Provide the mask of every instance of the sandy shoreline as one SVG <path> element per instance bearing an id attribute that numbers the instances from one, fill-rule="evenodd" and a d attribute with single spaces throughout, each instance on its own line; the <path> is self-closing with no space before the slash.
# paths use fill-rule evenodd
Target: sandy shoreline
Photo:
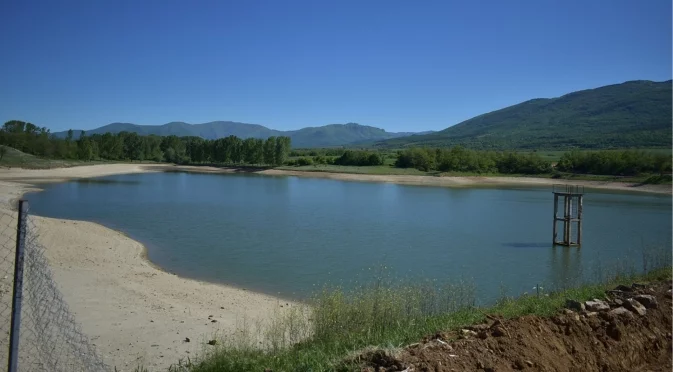
<path id="1" fill-rule="evenodd" d="M 503 186 L 542 187 L 556 185 L 580 185 L 591 189 L 595 189 L 662 194 L 673 194 L 673 189 L 671 185 L 642 185 L 631 183 L 603 181 L 570 180 L 528 177 L 511 177 L 503 176 L 493 177 L 471 176 L 440 177 L 430 176 L 395 175 L 377 175 L 327 172 L 315 171 L 301 171 L 270 169 L 257 171 L 241 170 L 233 168 L 226 168 L 191 166 L 165 166 L 161 169 L 153 167 L 150 171 L 178 171 L 196 173 L 251 173 L 269 176 L 291 176 L 313 178 L 321 178 L 346 181 L 394 183 L 396 184 L 443 187 L 492 187 Z"/>
<path id="2" fill-rule="evenodd" d="M 144 246 L 121 233 L 91 222 L 63 220 L 35 216 L 34 220 L 59 287 L 77 320 L 108 363 L 122 371 L 132 370 L 140 364 L 153 370 L 164 370 L 179 359 L 191 356 L 203 349 L 205 341 L 216 335 L 230 334 L 243 321 L 267 318 L 283 305 L 287 308 L 286 301 L 277 298 L 232 287 L 182 278 L 163 271 L 148 261 Z M 671 194 L 671 185 L 650 185 L 638 186 L 616 182 L 572 181 L 517 177 L 446 177 L 348 174 L 343 173 L 307 172 L 271 169 L 251 172 L 259 175 L 311 177 L 350 181 L 381 182 L 444 187 L 547 186 L 554 184 L 579 184 L 590 188 L 665 194 Z M 0 216 L 15 216 L 12 207 L 23 193 L 37 190 L 34 184 L 119 174 L 173 171 L 204 173 L 226 173 L 249 172 L 230 168 L 179 166 L 159 164 L 109 164 L 44 170 L 0 169 Z M 192 342 L 184 342 L 186 336 Z"/>
<path id="3" fill-rule="evenodd" d="M 59 168 L 43 170 L 31 170 L 18 168 L 6 169 L 0 169 L 0 181 L 9 181 L 22 182 L 30 184 L 38 183 L 59 182 L 75 179 L 98 177 L 121 174 L 160 172 L 172 171 L 216 174 L 247 173 L 271 176 L 289 176 L 330 179 L 347 181 L 368 182 L 379 182 L 400 184 L 445 187 L 488 187 L 505 186 L 538 187 L 551 186 L 556 184 L 581 185 L 587 188 L 609 190 L 663 194 L 673 194 L 673 189 L 671 185 L 641 185 L 632 183 L 609 181 L 570 180 L 546 178 L 501 176 L 495 177 L 469 176 L 442 177 L 402 175 L 378 175 L 308 171 L 281 170 L 277 169 L 251 170 L 232 168 L 223 168 L 204 166 L 180 166 L 165 164 L 107 164 L 103 165 L 82 166 L 69 168 Z"/>
<path id="4" fill-rule="evenodd" d="M 132 371 L 140 364 L 151 371 L 165 370 L 171 365 L 210 348 L 206 343 L 210 339 L 224 337 L 231 334 L 244 322 L 251 323 L 259 319 L 267 319 L 273 314 L 296 304 L 270 296 L 237 288 L 182 278 L 159 269 L 147 260 L 145 247 L 121 233 L 92 222 L 64 220 L 32 216 L 40 242 L 44 246 L 57 284 L 64 298 L 84 332 L 95 345 L 106 363 L 120 371 Z M 153 171 L 162 166 L 105 165 L 99 166 L 43 170 L 0 169 L 0 216 L 4 226 L 15 226 L 16 214 L 13 210 L 17 200 L 26 192 L 39 190 L 30 183 L 59 182 L 67 179 Z M 3 254 L 12 249 L 15 229 L 7 228 L 1 232 Z M 7 305 L 12 298 L 7 290 L 11 279 L 3 278 L 0 304 Z M 14 264 L 5 260 L 1 265 L 10 266 Z M 9 267 L 2 267 L 2 272 L 11 272 Z"/>

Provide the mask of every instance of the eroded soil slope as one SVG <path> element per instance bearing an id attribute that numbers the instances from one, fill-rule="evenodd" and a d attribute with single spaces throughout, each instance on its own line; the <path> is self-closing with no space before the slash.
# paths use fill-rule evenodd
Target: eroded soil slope
<path id="1" fill-rule="evenodd" d="M 582 303 L 569 301 L 565 310 L 550 318 L 527 316 L 516 319 L 504 320 L 491 317 L 487 323 L 448 333 L 440 333 L 393 353 L 374 351 L 361 355 L 363 371 L 510 371 L 514 370 L 553 371 L 671 371 L 672 360 L 671 325 L 672 302 L 671 297 L 671 281 L 646 285 L 620 286 L 606 293 L 606 299 Z"/>

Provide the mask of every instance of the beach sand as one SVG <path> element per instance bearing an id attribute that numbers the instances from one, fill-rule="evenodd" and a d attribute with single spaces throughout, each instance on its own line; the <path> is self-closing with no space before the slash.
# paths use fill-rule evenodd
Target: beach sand
<path id="1" fill-rule="evenodd" d="M 57 285 L 83 331 L 95 345 L 105 362 L 121 371 L 132 371 L 140 364 L 151 371 L 167 369 L 170 365 L 211 347 L 205 344 L 209 340 L 231 334 L 240 324 L 270 317 L 283 306 L 287 309 L 286 301 L 242 289 L 182 278 L 155 268 L 145 257 L 145 248 L 139 243 L 118 232 L 91 222 L 63 220 L 32 216 L 40 242 L 45 248 Z M 0 170 L 0 178 L 48 181 L 143 171 L 136 167 L 111 165 L 34 171 L 12 169 L 10 174 Z M 0 181 L 0 214 L 3 224 L 1 242 L 11 242 L 14 238 L 15 211 L 10 210 L 23 193 L 36 189 L 24 183 Z M 2 302 L 11 301 L 11 275 L 3 280 Z M 6 266 L 14 264 L 6 261 Z"/>
<path id="2" fill-rule="evenodd" d="M 153 370 L 163 370 L 180 359 L 189 357 L 207 348 L 206 341 L 232 333 L 240 323 L 271 317 L 282 305 L 287 309 L 286 301 L 277 298 L 232 287 L 182 278 L 156 268 L 145 258 L 145 248 L 139 243 L 118 232 L 91 222 L 63 220 L 33 216 L 40 242 L 44 245 L 58 286 L 84 332 L 96 346 L 106 363 L 122 371 L 131 371 L 139 364 Z M 60 182 L 72 179 L 145 172 L 174 171 L 209 173 L 232 173 L 240 170 L 208 167 L 194 167 L 165 165 L 109 164 L 44 170 L 0 169 L 0 215 L 15 215 L 13 207 L 24 192 L 36 190 L 34 183 Z M 572 181 L 516 177 L 470 177 L 388 176 L 275 170 L 265 170 L 254 173 L 270 176 L 316 177 L 350 181 L 384 182 L 419 185 L 453 187 L 511 185 L 516 186 L 546 186 L 554 184 L 578 184 L 593 188 L 671 194 L 671 185 L 652 185 L 638 186 L 614 182 Z M 3 234 L 13 234 L 13 230 L 6 228 Z M 1 301 L 6 301 L 11 297 L 4 293 Z"/>

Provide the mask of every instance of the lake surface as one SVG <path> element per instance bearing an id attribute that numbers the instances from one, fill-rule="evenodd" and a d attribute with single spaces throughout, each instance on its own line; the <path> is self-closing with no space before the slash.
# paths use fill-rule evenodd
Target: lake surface
<path id="1" fill-rule="evenodd" d="M 493 300 L 504 286 L 511 295 L 529 291 L 538 283 L 551 287 L 570 284 L 588 278 L 598 270 L 626 263 L 642 269 L 643 247 L 652 247 L 671 252 L 671 196 L 587 191 L 584 198 L 583 244 L 581 248 L 552 247 L 553 198 L 551 188 L 537 189 L 442 188 L 293 177 L 274 177 L 245 174 L 223 175 L 175 173 L 153 173 L 114 176 L 82 181 L 44 185 L 45 192 L 27 194 L 33 214 L 52 217 L 94 221 L 123 232 L 147 246 L 150 260 L 166 270 L 185 277 L 223 283 L 292 298 L 302 298 L 323 284 L 365 280 L 382 265 L 398 277 L 446 280 L 466 279 L 476 285 L 480 300 Z"/>

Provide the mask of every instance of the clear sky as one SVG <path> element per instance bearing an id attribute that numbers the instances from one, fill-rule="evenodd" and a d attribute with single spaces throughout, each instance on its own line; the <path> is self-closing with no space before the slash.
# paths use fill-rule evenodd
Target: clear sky
<path id="1" fill-rule="evenodd" d="M 572 91 L 639 79 L 661 81 L 671 79 L 671 0 L 622 0 L 400 1 L 242 0 L 238 1 L 104 0 L 0 0 L 0 120 L 21 119 L 58 131 L 70 128 L 90 129 L 114 122 L 160 125 L 174 120 L 195 123 L 226 120 L 260 124 L 282 130 L 335 123 L 356 122 L 396 131 L 439 130 L 480 114 L 533 98 L 558 96 Z"/>

